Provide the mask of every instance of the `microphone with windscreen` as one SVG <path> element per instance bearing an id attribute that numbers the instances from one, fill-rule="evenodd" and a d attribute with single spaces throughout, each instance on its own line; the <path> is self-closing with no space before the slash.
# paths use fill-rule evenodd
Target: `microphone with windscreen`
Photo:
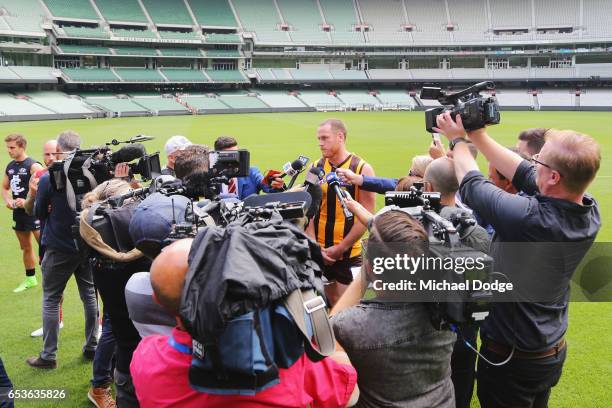
<path id="1" fill-rule="evenodd" d="M 143 144 L 138 143 L 134 143 L 125 146 L 116 151 L 111 154 L 111 159 L 113 163 L 125 163 L 130 162 L 136 159 L 140 159 L 146 155 L 146 150 Z"/>

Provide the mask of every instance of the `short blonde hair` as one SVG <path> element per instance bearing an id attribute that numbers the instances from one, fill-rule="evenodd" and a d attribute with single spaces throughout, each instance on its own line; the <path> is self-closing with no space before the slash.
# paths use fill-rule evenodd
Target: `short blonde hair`
<path id="1" fill-rule="evenodd" d="M 130 184 L 124 180 L 115 178 L 104 182 L 100 184 L 95 188 L 84 196 L 81 202 L 81 208 L 84 209 L 89 208 L 94 204 L 105 200 L 111 197 L 122 194 L 127 193 L 131 188 Z"/>
<path id="2" fill-rule="evenodd" d="M 553 146 L 548 151 L 546 159 L 548 164 L 562 175 L 561 181 L 570 193 L 583 193 L 595 177 L 600 167 L 601 153 L 599 144 L 590 136 L 571 130 L 563 130 L 551 129 L 546 132 L 546 144 Z"/>
<path id="3" fill-rule="evenodd" d="M 413 157 L 409 175 L 416 177 L 423 178 L 425 171 L 427 167 L 433 160 L 430 156 L 426 155 L 419 155 L 417 156 Z"/>
<path id="4" fill-rule="evenodd" d="M 23 135 L 19 134 L 10 134 L 5 137 L 4 142 L 7 143 L 11 142 L 15 142 L 18 147 L 25 149 L 27 146 L 27 141 Z"/>
<path id="5" fill-rule="evenodd" d="M 348 133 L 348 130 L 344 122 L 338 119 L 332 119 L 334 118 L 326 120 L 319 125 L 319 127 L 321 127 L 329 125 L 332 131 L 332 132 L 336 133 L 340 132 L 343 133 L 345 141 L 346 141 Z"/>

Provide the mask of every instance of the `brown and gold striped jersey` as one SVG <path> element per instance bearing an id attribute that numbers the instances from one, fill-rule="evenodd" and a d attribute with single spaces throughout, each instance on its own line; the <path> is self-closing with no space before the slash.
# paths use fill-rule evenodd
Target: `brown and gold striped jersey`
<path id="1" fill-rule="evenodd" d="M 321 185 L 323 192 L 321 205 L 319 213 L 315 217 L 314 222 L 315 236 L 319 244 L 325 248 L 338 244 L 350 231 L 354 224 L 354 218 L 346 219 L 341 206 L 337 198 L 335 190 L 325 183 Z M 357 174 L 361 174 L 366 163 L 363 159 L 351 153 L 342 163 L 333 166 L 328 159 L 323 158 L 316 162 L 315 166 L 323 169 L 326 174 L 334 171 L 339 168 L 348 169 Z M 361 243 L 359 239 L 349 251 L 344 252 L 343 259 L 352 258 L 361 254 Z M 358 186 L 351 185 L 344 188 L 355 200 L 359 200 L 360 190 Z"/>

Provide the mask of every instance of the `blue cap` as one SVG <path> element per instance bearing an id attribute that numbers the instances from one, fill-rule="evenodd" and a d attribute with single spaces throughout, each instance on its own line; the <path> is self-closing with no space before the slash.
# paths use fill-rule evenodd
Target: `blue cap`
<path id="1" fill-rule="evenodd" d="M 152 258 L 158 255 L 162 248 L 167 244 L 167 240 L 172 230 L 173 222 L 180 223 L 185 221 L 185 217 L 186 211 L 191 202 L 188 198 L 179 195 L 168 197 L 160 193 L 154 193 L 141 202 L 134 212 L 130 222 L 129 231 L 132 240 L 136 247 L 146 255 Z"/>

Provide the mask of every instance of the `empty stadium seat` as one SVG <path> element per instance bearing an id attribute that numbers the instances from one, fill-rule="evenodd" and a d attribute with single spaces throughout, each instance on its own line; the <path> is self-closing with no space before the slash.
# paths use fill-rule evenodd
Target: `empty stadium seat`
<path id="1" fill-rule="evenodd" d="M 290 25 L 290 30 L 289 34 L 293 42 L 305 44 L 327 44 L 331 41 L 327 33 L 322 30 L 323 20 L 317 4 L 316 0 L 276 0 L 286 24 Z"/>
<path id="2" fill-rule="evenodd" d="M 168 98 L 157 96 L 150 97 L 133 97 L 132 100 L 135 103 L 142 106 L 148 110 L 154 112 L 176 112 L 174 113 L 182 112 L 186 112 L 187 108 L 180 104 L 173 98 Z"/>
<path id="3" fill-rule="evenodd" d="M 240 57 L 243 55 L 237 50 L 233 50 L 211 49 L 206 49 L 205 52 L 206 56 L 212 58 L 235 58 Z"/>
<path id="4" fill-rule="evenodd" d="M 203 72 L 199 70 L 184 69 L 176 68 L 165 68 L 160 70 L 165 77 L 169 79 L 172 82 L 209 82 L 209 79 L 205 76 Z"/>
<path id="5" fill-rule="evenodd" d="M 380 101 L 377 100 L 374 96 L 370 95 L 367 91 L 363 90 L 343 90 L 337 92 L 337 98 L 341 100 L 347 107 L 354 108 L 372 108 L 380 105 Z"/>
<path id="6" fill-rule="evenodd" d="M 89 82 L 93 83 L 98 82 L 118 82 L 121 80 L 109 69 L 87 68 L 65 68 L 61 70 L 68 78 L 75 82 Z"/>
<path id="7" fill-rule="evenodd" d="M 367 34 L 369 42 L 384 44 L 401 44 L 412 43 L 412 38 L 409 32 L 405 31 L 403 27 L 407 24 L 407 16 L 404 7 L 404 2 L 397 0 L 359 0 L 360 8 L 364 21 L 370 28 Z"/>
<path id="8" fill-rule="evenodd" d="M 57 17 L 61 17 L 77 19 L 83 19 L 98 20 L 99 18 L 96 12 L 93 8 L 89 0 L 44 0 L 44 2 L 53 15 Z"/>
<path id="9" fill-rule="evenodd" d="M 225 104 L 234 109 L 263 109 L 270 107 L 255 96 L 235 95 L 220 94 L 218 99 Z"/>
<path id="10" fill-rule="evenodd" d="M 132 68 L 115 68 L 116 74 L 120 76 L 125 82 L 165 82 L 165 80 L 160 74 L 157 70 L 152 69 Z"/>
<path id="11" fill-rule="evenodd" d="M 228 110 L 231 108 L 225 104 L 217 98 L 209 97 L 202 95 L 189 95 L 187 96 L 181 96 L 181 100 L 185 102 L 191 107 L 196 109 L 199 111 L 211 111 L 224 110 Z"/>
<path id="12" fill-rule="evenodd" d="M 146 7 L 147 11 L 154 23 L 159 24 L 165 24 L 172 25 L 170 24 L 192 26 L 194 23 L 189 14 L 183 1 L 155 0 L 142 0 L 142 4 Z"/>
<path id="13" fill-rule="evenodd" d="M 259 99 L 269 106 L 273 108 L 303 108 L 307 106 L 293 95 L 289 95 L 286 91 L 275 91 L 259 90 L 258 95 Z"/>
<path id="14" fill-rule="evenodd" d="M 242 39 L 239 35 L 235 34 L 230 34 L 210 33 L 206 33 L 205 36 L 205 41 L 209 43 L 242 43 Z"/>
<path id="15" fill-rule="evenodd" d="M 126 98 L 108 97 L 94 98 L 96 97 L 89 97 L 85 99 L 87 103 L 93 106 L 99 107 L 109 112 L 127 113 L 132 112 L 144 113 L 148 110 L 142 106 L 135 103 L 131 100 Z"/>
<path id="16" fill-rule="evenodd" d="M 248 82 L 241 72 L 237 70 L 206 70 L 207 75 L 215 82 L 239 82 L 241 83 Z"/>
<path id="17" fill-rule="evenodd" d="M 141 22 L 146 23 L 147 21 L 146 17 L 137 1 L 138 0 L 96 0 L 96 4 L 101 13 L 108 21 L 123 22 Z"/>
<path id="18" fill-rule="evenodd" d="M 333 44 L 360 44 L 366 42 L 362 33 L 355 31 L 354 27 L 361 23 L 358 17 L 352 0 L 319 0 L 325 19 L 326 23 L 332 27 L 330 32 Z"/>
<path id="19" fill-rule="evenodd" d="M 155 33 L 149 30 L 140 30 L 136 29 L 132 30 L 128 29 L 112 29 L 112 34 L 117 37 L 133 38 L 137 39 L 138 38 L 156 38 Z"/>
<path id="20" fill-rule="evenodd" d="M 64 26 L 62 29 L 68 37 L 87 38 L 109 38 L 110 34 L 99 27 L 93 28 L 89 27 Z"/>
<path id="21" fill-rule="evenodd" d="M 198 40 L 199 38 L 198 34 L 192 31 L 186 32 L 172 31 L 162 30 L 158 30 L 159 35 L 163 39 L 168 39 L 191 40 Z"/>
<path id="22" fill-rule="evenodd" d="M 203 26 L 222 27 L 236 27 L 237 25 L 234 15 L 227 0 L 187 0 L 199 24 Z"/>
<path id="23" fill-rule="evenodd" d="M 332 110 L 335 109 L 339 109 L 345 105 L 337 98 L 326 91 L 322 90 L 300 90 L 298 96 L 299 99 L 309 106 L 318 109 L 328 109 Z"/>
<path id="24" fill-rule="evenodd" d="M 160 48 L 159 51 L 164 56 L 169 56 L 190 57 L 203 57 L 203 55 L 199 49 L 187 48 Z"/>
<path id="25" fill-rule="evenodd" d="M 157 56 L 158 54 L 155 48 L 136 47 L 117 46 L 113 46 L 114 51 L 118 55 L 123 55 L 146 56 Z"/>
<path id="26" fill-rule="evenodd" d="M 51 111 L 61 114 L 89 114 L 93 112 L 93 110 L 79 99 L 70 97 L 62 92 L 52 91 L 46 91 L 42 92 L 28 92 L 27 95 L 30 99 L 30 101 Z"/>
<path id="27" fill-rule="evenodd" d="M 282 21 L 272 0 L 263 0 L 255 2 L 251 0 L 233 0 L 234 7 L 241 21 L 245 31 L 250 31 L 255 33 L 256 42 L 289 43 L 290 39 L 286 32 L 280 30 L 280 26 Z"/>
<path id="28" fill-rule="evenodd" d="M 45 11 L 38 0 L 3 0 L 1 3 L 2 7 L 8 12 L 2 15 L 2 20 L 5 24 L 4 30 L 12 30 L 22 32 L 37 33 L 44 36 L 44 32 L 41 26 L 42 20 L 47 15 Z"/>
<path id="29" fill-rule="evenodd" d="M 84 55 L 110 55 L 111 53 L 108 47 L 85 45 L 62 44 L 58 46 L 63 53 L 71 54 Z"/>

